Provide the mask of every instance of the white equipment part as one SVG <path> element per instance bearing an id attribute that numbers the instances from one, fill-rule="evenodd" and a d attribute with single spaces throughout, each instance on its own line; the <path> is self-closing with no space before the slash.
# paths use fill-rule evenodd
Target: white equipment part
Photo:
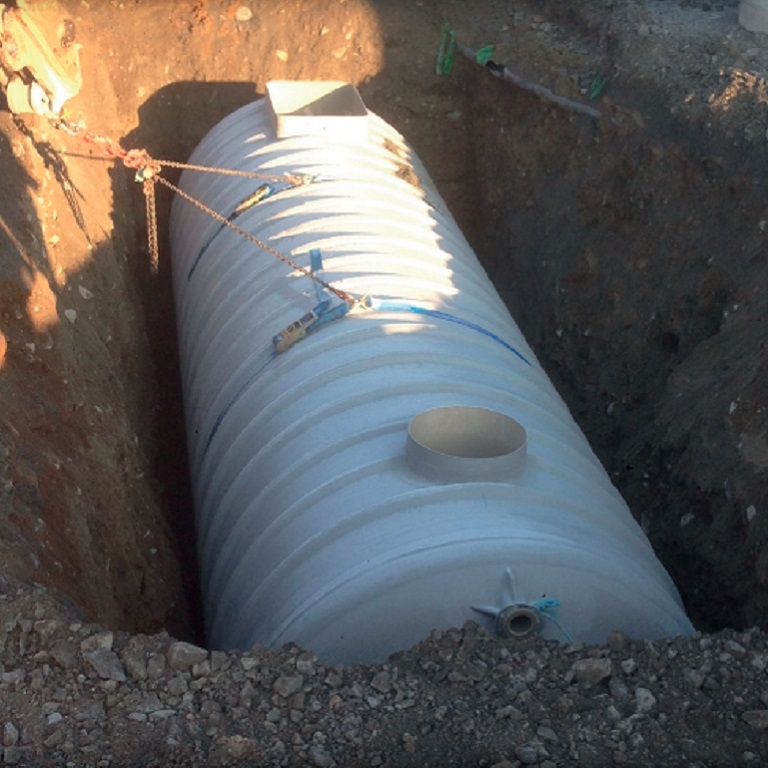
<path id="1" fill-rule="evenodd" d="M 417 158 L 397 130 L 359 106 L 357 91 L 347 84 L 270 83 L 267 98 L 245 106 L 216 125 L 196 149 L 189 163 L 266 174 L 269 180 L 185 171 L 180 187 L 272 250 L 267 252 L 183 199 L 174 200 L 171 225 L 173 271 L 206 623 L 210 646 L 226 649 L 297 642 L 331 663 L 378 662 L 424 638 L 434 628 L 456 627 L 471 619 L 508 638 L 539 632 L 547 638 L 601 643 L 612 629 L 650 639 L 693 632 L 674 585 L 523 337 Z M 308 271 L 345 295 L 367 299 L 351 306 L 305 275 Z M 291 258 L 301 271 L 274 256 Z"/>

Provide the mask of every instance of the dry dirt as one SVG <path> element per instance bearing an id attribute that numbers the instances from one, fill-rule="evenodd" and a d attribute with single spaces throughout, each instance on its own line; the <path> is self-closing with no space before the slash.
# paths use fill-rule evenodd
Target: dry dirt
<path id="1" fill-rule="evenodd" d="M 184 162 L 203 135 L 223 116 L 262 94 L 270 79 L 339 79 L 356 83 L 368 107 L 398 128 L 413 145 L 544 365 L 674 577 L 699 629 L 768 627 L 768 355 L 766 232 L 768 228 L 768 37 L 739 28 L 735 1 L 527 0 L 466 3 L 443 0 L 276 0 L 268 2 L 70 0 L 64 4 L 82 46 L 83 90 L 65 107 L 68 119 L 129 148 L 144 148 L 155 158 Z M 15 116 L 0 110 L 0 154 L 4 170 L 0 207 L 0 569 L 9 576 L 43 585 L 85 619 L 115 630 L 150 633 L 165 628 L 175 636 L 200 642 L 190 506 L 165 226 L 170 200 L 159 191 L 160 261 L 155 271 L 145 244 L 144 199 L 131 171 L 103 154 L 108 145 L 69 135 L 36 115 Z M 495 59 L 523 77 L 601 111 L 599 120 L 570 111 L 500 79 L 458 54 L 451 75 L 435 75 L 435 58 L 444 21 L 468 47 L 496 44 Z M 589 91 L 598 75 L 607 83 L 593 100 Z M 253 11 L 248 21 L 237 21 L 241 6 Z"/>

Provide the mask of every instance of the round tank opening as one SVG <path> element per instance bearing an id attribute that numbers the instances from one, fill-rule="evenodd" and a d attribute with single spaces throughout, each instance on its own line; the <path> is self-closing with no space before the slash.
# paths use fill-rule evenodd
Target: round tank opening
<path id="1" fill-rule="evenodd" d="M 426 411 L 413 418 L 409 427 L 409 435 L 413 440 L 426 449 L 443 455 L 461 458 L 496 458 L 509 455 L 525 447 L 526 431 L 517 421 L 502 413 L 478 407 L 460 406 L 449 406 Z"/>
<path id="2" fill-rule="evenodd" d="M 539 624 L 539 618 L 536 610 L 528 606 L 514 605 L 500 612 L 496 620 L 496 631 L 499 636 L 509 638 L 520 639 L 529 636 L 538 630 Z"/>
<path id="3" fill-rule="evenodd" d="M 526 429 L 513 418 L 497 411 L 471 406 L 448 406 L 429 410 L 415 416 L 409 424 L 407 456 L 410 466 L 418 472 L 431 478 L 461 482 L 473 480 L 503 480 L 511 478 L 522 472 L 527 441 Z"/>

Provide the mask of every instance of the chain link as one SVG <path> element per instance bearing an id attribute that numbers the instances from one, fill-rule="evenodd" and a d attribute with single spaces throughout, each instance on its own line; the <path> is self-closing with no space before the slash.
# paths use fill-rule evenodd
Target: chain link
<path id="1" fill-rule="evenodd" d="M 247 240 L 289 266 L 296 271 L 316 282 L 346 303 L 357 304 L 359 301 L 346 292 L 336 288 L 322 279 L 305 267 L 303 267 L 286 256 L 241 228 L 219 213 L 177 187 L 161 176 L 156 176 L 155 180 L 172 190 L 175 194 L 184 199 L 222 224 L 228 227 Z"/>
<path id="2" fill-rule="evenodd" d="M 165 160 L 161 160 L 157 163 L 162 167 L 220 174 L 221 175 L 238 176 L 248 178 L 263 179 L 273 181 L 285 181 L 295 186 L 299 186 L 310 183 L 313 179 L 313 176 L 286 174 L 278 175 L 267 174 L 256 172 L 197 165 Z"/>
<path id="3" fill-rule="evenodd" d="M 159 269 L 159 253 L 156 210 L 155 187 L 155 177 L 148 176 L 143 181 L 143 190 L 145 197 L 147 228 L 148 247 L 150 258 L 150 272 L 153 277 L 157 276 Z"/>
<path id="4" fill-rule="evenodd" d="M 50 115 L 49 120 L 53 126 L 98 147 L 105 158 L 122 161 L 125 166 L 136 170 L 136 180 L 142 182 L 144 195 L 147 221 L 147 234 L 151 274 L 156 277 L 159 267 L 159 246 L 156 207 L 155 184 L 159 182 L 213 218 L 234 231 L 255 245 L 288 265 L 296 271 L 314 281 L 346 303 L 357 304 L 358 300 L 320 278 L 310 270 L 301 266 L 275 249 L 239 227 L 222 215 L 180 189 L 160 175 L 163 167 L 274 181 L 284 181 L 295 186 L 307 185 L 314 180 L 313 176 L 288 174 L 279 175 L 190 164 L 173 161 L 153 159 L 145 149 L 126 150 L 111 138 L 89 132 L 82 121 L 75 123 L 57 115 Z"/>

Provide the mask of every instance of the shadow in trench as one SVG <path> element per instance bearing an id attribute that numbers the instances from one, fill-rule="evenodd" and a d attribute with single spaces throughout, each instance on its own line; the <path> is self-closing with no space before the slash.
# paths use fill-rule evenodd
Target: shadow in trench
<path id="1" fill-rule="evenodd" d="M 188 467 L 185 421 L 182 397 L 176 322 L 173 294 L 168 227 L 172 193 L 160 184 L 155 184 L 159 253 L 157 272 L 153 273 L 151 256 L 148 252 L 145 201 L 141 187 L 118 168 L 113 181 L 116 209 L 130 211 L 129 215 L 115 224 L 128 247 L 140 255 L 133 260 L 143 304 L 155 374 L 157 440 L 155 462 L 155 474 L 169 522 L 178 543 L 186 603 L 184 614 L 171 617 L 168 629 L 172 634 L 200 644 L 205 643 L 194 525 L 193 497 Z M 139 126 L 122 140 L 123 147 L 145 149 L 153 158 L 185 163 L 197 144 L 210 129 L 226 115 L 257 97 L 253 84 L 238 82 L 178 82 L 164 87 L 148 98 L 139 110 Z M 163 176 L 175 185 L 181 171 L 164 167 Z"/>

